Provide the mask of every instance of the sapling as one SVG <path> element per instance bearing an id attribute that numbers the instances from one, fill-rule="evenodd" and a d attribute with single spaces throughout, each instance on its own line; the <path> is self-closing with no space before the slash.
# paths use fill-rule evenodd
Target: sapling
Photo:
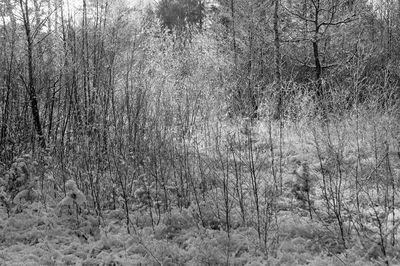
<path id="1" fill-rule="evenodd" d="M 11 203 L 12 201 L 10 195 L 6 193 L 3 186 L 0 186 L 0 205 L 4 207 L 5 207 L 7 213 L 7 217 L 10 218 L 11 207 Z"/>
<path id="2" fill-rule="evenodd" d="M 292 192 L 295 196 L 297 200 L 301 202 L 304 208 L 307 204 L 310 217 L 312 220 L 312 213 L 313 203 L 310 197 L 311 184 L 311 180 L 309 166 L 307 162 L 302 162 L 298 168 L 293 172 L 295 174 L 296 178 L 295 184 L 293 185 Z"/>

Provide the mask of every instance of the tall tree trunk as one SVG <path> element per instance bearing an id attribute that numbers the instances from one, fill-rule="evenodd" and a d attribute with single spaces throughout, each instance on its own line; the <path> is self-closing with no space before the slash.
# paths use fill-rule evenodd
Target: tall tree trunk
<path id="1" fill-rule="evenodd" d="M 315 15 L 313 23 L 314 23 L 314 37 L 312 41 L 313 53 L 315 65 L 315 69 L 316 91 L 316 97 L 320 104 L 322 104 L 323 91 L 322 84 L 322 69 L 320 57 L 319 52 L 319 37 L 320 31 L 319 33 L 320 27 L 319 23 L 320 9 L 320 0 L 318 0 L 314 2 L 315 10 Z"/>
<path id="2" fill-rule="evenodd" d="M 33 51 L 33 41 L 31 33 L 30 21 L 29 18 L 28 1 L 19 0 L 19 1 L 23 18 L 24 25 L 27 41 L 27 46 L 28 68 L 28 83 L 25 85 L 27 89 L 28 93 L 31 110 L 34 124 L 38 137 L 39 143 L 42 148 L 46 148 L 46 142 L 43 133 L 41 124 L 37 98 L 35 86 L 34 72 Z"/>
<path id="3" fill-rule="evenodd" d="M 82 43 L 83 67 L 84 71 L 83 78 L 84 99 L 85 123 L 85 127 L 86 133 L 89 133 L 91 128 L 89 116 L 91 110 L 90 89 L 90 73 L 89 54 L 88 31 L 88 23 L 87 8 L 87 4 L 86 0 L 83 0 L 82 4 L 83 6 L 82 31 Z"/>
<path id="4" fill-rule="evenodd" d="M 235 68 L 237 68 L 237 50 L 236 37 L 235 20 L 235 9 L 234 0 L 231 0 L 230 2 L 232 22 L 232 35 L 233 43 L 234 59 Z"/>
<path id="5" fill-rule="evenodd" d="M 7 66 L 7 72 L 4 78 L 5 86 L 7 88 L 4 96 L 2 93 L 2 97 L 4 97 L 4 104 L 2 112 L 2 120 L 0 132 L 0 145 L 3 145 L 8 135 L 9 122 L 10 118 L 10 111 L 12 107 L 12 95 L 11 97 L 12 91 L 12 79 L 14 66 L 16 35 L 17 23 L 14 14 L 13 14 L 10 2 L 7 2 L 7 7 L 10 11 L 9 16 L 11 24 L 11 35 L 10 52 L 9 59 L 5 59 Z M 6 23 L 5 16 L 2 15 L 4 31 L 6 28 Z M 0 146 L 1 147 L 4 151 L 4 146 Z M 6 38 L 5 40 L 4 40 L 6 45 Z M 8 51 L 5 48 L 4 51 Z M 3 54 L 6 55 L 7 53 Z"/>
<path id="6" fill-rule="evenodd" d="M 282 103 L 283 99 L 282 90 L 281 69 L 280 67 L 281 65 L 281 56 L 280 45 L 279 24 L 279 7 L 280 1 L 278 0 L 274 0 L 274 6 L 273 23 L 274 35 L 275 57 L 275 82 L 277 86 L 278 92 L 278 98 L 276 112 L 274 116 L 275 119 L 279 119 L 281 117 L 282 113 Z"/>

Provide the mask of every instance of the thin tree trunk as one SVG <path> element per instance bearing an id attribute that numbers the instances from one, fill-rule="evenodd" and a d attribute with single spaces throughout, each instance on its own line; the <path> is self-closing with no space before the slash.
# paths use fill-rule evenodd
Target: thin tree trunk
<path id="1" fill-rule="evenodd" d="M 281 117 L 282 113 L 282 97 L 283 99 L 282 91 L 281 70 L 280 65 L 281 67 L 281 56 L 280 45 L 279 24 L 279 6 L 280 2 L 279 0 L 275 0 L 274 3 L 273 27 L 274 31 L 274 35 L 275 57 L 275 81 L 277 85 L 278 91 L 278 99 L 276 112 L 274 116 L 275 119 L 279 119 Z"/>
<path id="2" fill-rule="evenodd" d="M 232 26 L 232 35 L 233 43 L 234 59 L 234 63 L 236 69 L 237 67 L 237 50 L 236 37 L 235 20 L 235 9 L 234 0 L 231 0 L 230 2 L 231 8 Z"/>
<path id="3" fill-rule="evenodd" d="M 34 72 L 33 51 L 33 42 L 31 32 L 30 22 L 29 18 L 28 1 L 19 0 L 19 1 L 23 17 L 25 31 L 27 39 L 27 46 L 28 68 L 28 83 L 25 85 L 27 89 L 31 108 L 34 125 L 38 136 L 40 147 L 45 148 L 46 146 L 46 141 L 44 137 L 41 124 L 37 98 L 35 86 Z"/>
<path id="4" fill-rule="evenodd" d="M 321 78 L 322 76 L 322 69 L 319 51 L 319 33 L 320 27 L 319 23 L 320 9 L 320 0 L 318 0 L 314 2 L 315 11 L 315 15 L 313 23 L 314 23 L 314 37 L 312 41 L 313 53 L 315 65 L 315 69 L 316 91 L 316 95 L 317 99 L 321 104 L 322 102 L 323 93 L 322 82 Z"/>

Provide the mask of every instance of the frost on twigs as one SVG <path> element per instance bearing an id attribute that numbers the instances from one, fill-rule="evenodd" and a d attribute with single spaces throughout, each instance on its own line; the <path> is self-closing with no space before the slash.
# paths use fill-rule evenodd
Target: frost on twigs
<path id="1" fill-rule="evenodd" d="M 60 203 L 59 203 L 57 208 L 60 213 L 63 209 L 68 209 L 70 212 L 75 210 L 78 212 L 82 209 L 83 209 L 86 203 L 86 198 L 84 194 L 79 190 L 74 180 L 68 180 L 65 185 L 66 191 L 66 195 Z"/>

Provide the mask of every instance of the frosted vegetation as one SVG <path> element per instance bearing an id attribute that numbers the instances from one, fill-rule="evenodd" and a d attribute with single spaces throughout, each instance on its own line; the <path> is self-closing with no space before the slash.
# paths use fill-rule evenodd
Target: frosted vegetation
<path id="1" fill-rule="evenodd" d="M 400 265 L 399 227 L 400 223 L 400 138 L 398 49 L 392 40 L 400 36 L 397 28 L 380 16 L 399 17 L 398 5 L 388 13 L 380 13 L 365 1 L 327 1 L 317 6 L 318 0 L 286 1 L 218 1 L 201 10 L 181 11 L 199 1 L 160 1 L 158 5 L 134 8 L 123 1 L 90 1 L 73 11 L 80 15 L 73 16 L 60 1 L 21 1 L 1 2 L 0 10 L 3 20 L 0 33 L 2 74 L 0 99 L 0 265 L 358 265 Z M 321 32 L 310 32 L 309 24 L 315 14 L 320 14 Z M 162 3 L 175 3 L 172 11 Z M 320 60 L 320 68 L 309 63 Z"/>

